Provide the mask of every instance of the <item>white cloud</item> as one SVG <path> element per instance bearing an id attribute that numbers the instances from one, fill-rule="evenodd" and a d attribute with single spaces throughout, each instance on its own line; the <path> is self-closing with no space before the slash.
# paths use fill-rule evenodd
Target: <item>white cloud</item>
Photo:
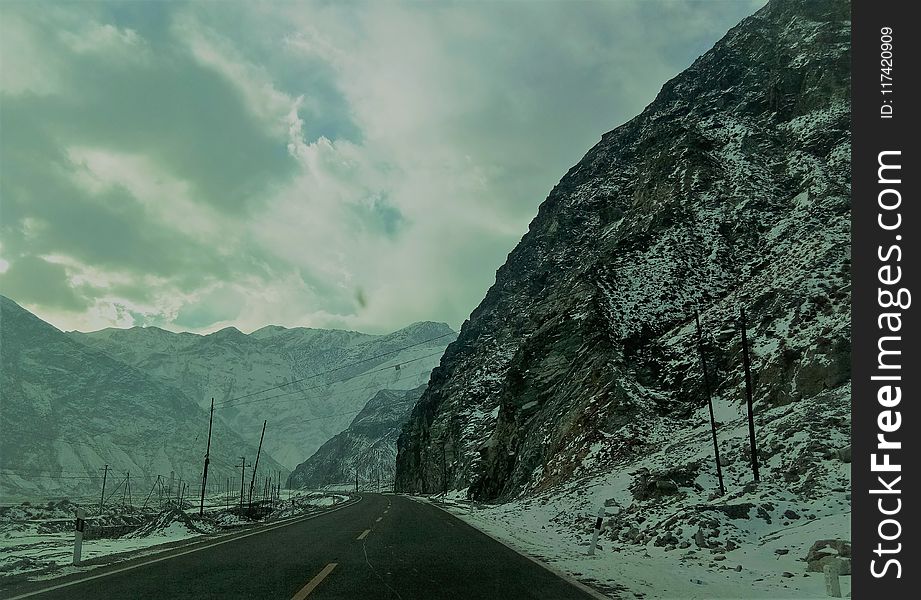
<path id="1" fill-rule="evenodd" d="M 14 96 L 26 93 L 44 96 L 57 92 L 60 88 L 60 61 L 50 53 L 41 39 L 41 33 L 27 21 L 15 14 L 4 10 L 0 23 L 0 93 Z"/>
<path id="2" fill-rule="evenodd" d="M 35 13 L 27 11 L 28 3 L 17 6 L 4 5 L 0 26 L 0 93 L 14 96 L 27 93 L 42 96 L 65 92 L 73 83 L 68 67 L 69 55 L 92 55 L 95 59 L 110 62 L 133 62 L 146 59 L 148 55 L 146 43 L 135 30 L 97 21 L 80 12 L 48 5 L 38 18 Z"/>
<path id="3" fill-rule="evenodd" d="M 77 31 L 62 31 L 60 37 L 70 50 L 78 54 L 97 54 L 106 59 L 115 60 L 122 60 L 142 57 L 146 55 L 146 46 L 144 41 L 135 30 L 128 28 L 120 28 L 111 24 L 91 21 L 86 23 Z"/>
<path id="4" fill-rule="evenodd" d="M 284 261 L 308 270 L 347 298 L 359 288 L 370 301 L 345 318 L 350 327 L 380 330 L 421 318 L 446 319 L 456 326 L 484 295 L 495 270 L 524 232 L 538 205 L 558 178 L 608 129 L 631 117 L 652 99 L 664 81 L 684 66 L 666 59 L 661 47 L 673 30 L 708 27 L 719 33 L 711 22 L 680 20 L 650 33 L 635 4 L 575 8 L 559 5 L 510 9 L 465 5 L 386 4 L 354 8 L 337 5 L 294 7 L 282 16 L 285 44 L 295 56 L 328 62 L 362 136 L 358 143 L 324 139 L 308 144 L 301 139 L 301 123 L 292 110 L 289 150 L 302 166 L 302 175 L 267 201 L 267 210 L 253 221 L 254 238 Z M 355 228 L 353 210 L 374 197 L 386 197 L 406 221 L 398 236 L 389 238 Z"/>
<path id="5" fill-rule="evenodd" d="M 158 167 L 156 163 L 141 155 L 121 153 L 104 149 L 79 147 L 69 147 L 66 152 L 72 167 L 70 174 L 71 180 L 79 187 L 96 196 L 113 188 L 122 188 L 141 204 L 149 216 L 162 224 L 192 236 L 202 236 L 214 239 L 225 239 L 235 228 L 231 223 L 204 203 L 196 200 L 190 185 Z"/>
<path id="6" fill-rule="evenodd" d="M 135 276 L 105 272 L 72 262 L 66 265 L 72 284 L 101 288 L 103 295 L 87 315 L 55 315 L 70 327 L 91 328 L 96 324 L 131 324 L 136 320 L 174 321 L 185 308 L 225 302 L 222 308 L 239 314 L 221 317 L 205 331 L 232 324 L 245 331 L 271 323 L 387 331 L 421 319 L 445 320 L 456 327 L 478 303 L 550 188 L 604 133 L 640 112 L 664 82 L 694 60 L 691 50 L 712 44 L 739 16 L 741 3 L 669 1 L 655 2 L 579 3 L 396 3 L 355 5 L 323 2 L 242 4 L 233 15 L 207 2 L 170 8 L 170 40 L 198 64 L 217 73 L 237 90 L 246 107 L 285 148 L 276 160 L 297 162 L 296 176 L 276 182 L 245 203 L 249 214 L 220 214 L 201 198 L 193 185 L 143 154 L 122 152 L 83 140 L 65 141 L 70 181 L 105 202 L 112 190 L 125 190 L 155 223 L 209 241 L 232 267 L 229 281 L 206 280 L 195 290 L 181 294 L 170 280 L 155 281 L 145 302 L 128 301 L 112 290 L 139 283 Z M 55 57 L 44 56 L 37 32 L 14 22 L 14 43 L 35 51 L 29 60 L 19 59 L 11 77 L 5 72 L 8 40 L 4 39 L 3 93 L 52 93 L 61 87 Z M 68 22 L 65 32 L 85 31 L 84 37 L 59 36 L 73 52 L 103 60 L 121 52 L 144 56 L 146 42 L 132 29 L 85 20 Z M 317 65 L 341 97 L 333 100 L 291 77 L 304 65 Z M 304 119 L 347 115 L 355 131 L 339 137 Z M 306 130 L 321 132 L 308 140 Z"/>
<path id="7" fill-rule="evenodd" d="M 271 132 L 277 135 L 283 135 L 287 133 L 297 116 L 297 110 L 304 101 L 303 97 L 293 98 L 279 90 L 273 83 L 271 77 L 264 68 L 248 60 L 231 41 L 200 22 L 190 13 L 184 13 L 175 19 L 173 28 L 175 36 L 184 43 L 191 54 L 201 65 L 213 70 L 222 76 L 238 90 L 251 113 L 264 122 Z"/>

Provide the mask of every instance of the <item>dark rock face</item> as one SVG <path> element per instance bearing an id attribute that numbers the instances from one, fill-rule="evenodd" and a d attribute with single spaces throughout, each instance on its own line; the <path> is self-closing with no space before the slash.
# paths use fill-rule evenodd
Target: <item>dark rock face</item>
<path id="1" fill-rule="evenodd" d="M 408 418 L 410 411 L 423 392 L 425 385 L 412 390 L 381 390 L 370 399 L 360 413 L 354 418 L 349 427 L 326 442 L 306 461 L 298 465 L 288 478 L 288 486 L 294 488 L 321 488 L 328 485 L 351 483 L 355 482 L 355 470 L 357 465 L 360 484 L 376 485 L 378 479 L 389 487 L 393 477 L 393 466 L 396 455 L 396 442 L 402 427 Z"/>
<path id="2" fill-rule="evenodd" d="M 643 451 L 642 427 L 660 418 L 688 416 L 705 402 L 695 343 L 694 308 L 700 309 L 715 395 L 743 402 L 738 308 L 746 306 L 753 365 L 756 409 L 783 406 L 843 388 L 849 380 L 849 257 L 850 197 L 849 8 L 844 0 L 775 0 L 737 26 L 687 70 L 670 81 L 642 114 L 607 134 L 552 190 L 521 241 L 497 273 L 496 281 L 447 350 L 398 441 L 397 489 L 422 493 L 440 491 L 445 482 L 475 498 L 503 500 L 547 489 L 582 474 L 584 456 L 601 444 L 610 463 Z"/>

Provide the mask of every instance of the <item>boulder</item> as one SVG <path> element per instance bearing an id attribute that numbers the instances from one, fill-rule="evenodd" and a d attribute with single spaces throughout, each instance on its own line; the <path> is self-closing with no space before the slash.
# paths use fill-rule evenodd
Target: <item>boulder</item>
<path id="1" fill-rule="evenodd" d="M 810 548 L 805 558 L 808 572 L 823 572 L 826 565 L 833 565 L 841 575 L 846 575 L 851 573 L 850 559 L 851 555 L 851 545 L 849 541 L 838 539 L 825 539 L 816 541 Z"/>

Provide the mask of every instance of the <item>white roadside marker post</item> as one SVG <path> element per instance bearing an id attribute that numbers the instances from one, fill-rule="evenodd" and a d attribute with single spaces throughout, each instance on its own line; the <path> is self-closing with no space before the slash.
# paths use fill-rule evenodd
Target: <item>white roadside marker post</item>
<path id="1" fill-rule="evenodd" d="M 842 597 L 840 588 L 838 568 L 836 564 L 825 565 L 823 569 L 824 571 L 826 588 L 826 592 L 829 597 L 839 598 Z"/>
<path id="2" fill-rule="evenodd" d="M 605 514 L 605 509 L 602 505 L 599 509 L 596 520 L 595 525 L 592 542 L 588 554 L 590 555 L 594 555 L 602 525 L 603 518 Z"/>
<path id="3" fill-rule="evenodd" d="M 73 565 L 79 565 L 81 561 L 82 546 L 84 533 L 86 512 L 83 508 L 78 508 L 76 511 L 75 528 L 75 539 L 73 561 Z"/>

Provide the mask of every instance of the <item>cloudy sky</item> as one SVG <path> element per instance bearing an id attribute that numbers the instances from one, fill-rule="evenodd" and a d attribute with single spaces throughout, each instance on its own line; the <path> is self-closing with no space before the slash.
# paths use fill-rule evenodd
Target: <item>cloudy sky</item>
<path id="1" fill-rule="evenodd" d="M 268 324 L 389 331 L 419 320 L 439 320 L 457 328 L 483 296 L 553 184 L 606 132 L 643 110 L 666 80 L 678 73 L 764 0 L 508 1 L 493 2 L 344 3 L 340 2 L 1 2 L 0 17 L 0 291 L 62 329 L 91 330 L 109 326 L 155 325 L 173 330 L 209 332 L 232 324 L 246 332 Z"/>

